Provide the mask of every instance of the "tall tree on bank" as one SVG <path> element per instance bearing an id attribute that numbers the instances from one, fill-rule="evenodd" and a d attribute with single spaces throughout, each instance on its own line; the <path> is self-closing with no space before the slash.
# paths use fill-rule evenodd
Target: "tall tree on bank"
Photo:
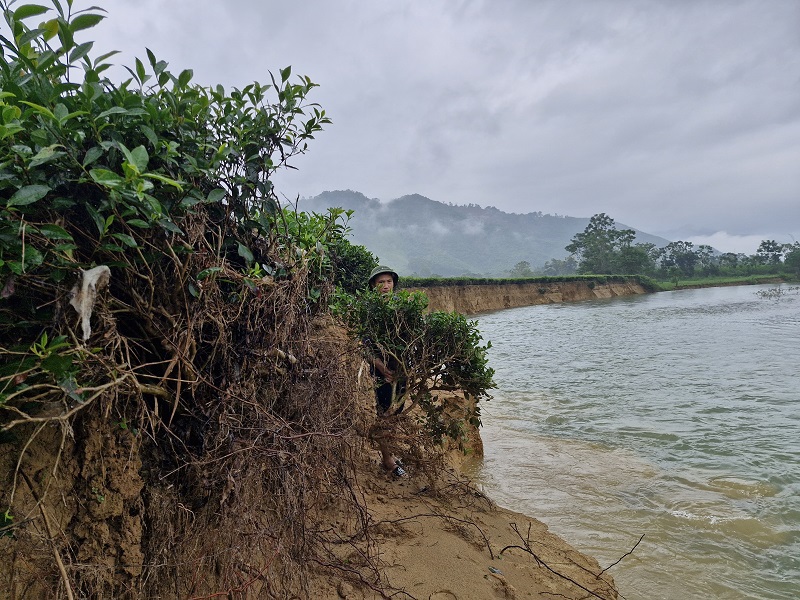
<path id="1" fill-rule="evenodd" d="M 654 267 L 650 250 L 652 245 L 634 244 L 635 231 L 631 229 L 617 230 L 614 219 L 604 213 L 600 213 L 593 216 L 584 231 L 575 235 L 565 249 L 577 258 L 579 273 L 612 274 L 637 274 L 651 272 Z"/>
<path id="2" fill-rule="evenodd" d="M 661 267 L 668 270 L 672 269 L 678 274 L 686 277 L 690 277 L 694 275 L 696 265 L 700 259 L 698 253 L 694 250 L 694 246 L 692 242 L 684 241 L 678 241 L 669 243 L 662 251 Z"/>
<path id="3" fill-rule="evenodd" d="M 509 273 L 510 277 L 515 278 L 519 278 L 534 277 L 535 275 L 528 261 L 521 261 L 516 263 Z"/>
<path id="4" fill-rule="evenodd" d="M 762 240 L 756 252 L 756 257 L 760 264 L 776 265 L 780 264 L 785 253 L 787 253 L 791 247 L 787 244 L 781 244 L 774 240 Z"/>
<path id="5" fill-rule="evenodd" d="M 784 260 L 784 264 L 786 268 L 797 276 L 800 276 L 800 242 L 795 242 L 794 244 L 790 245 Z"/>

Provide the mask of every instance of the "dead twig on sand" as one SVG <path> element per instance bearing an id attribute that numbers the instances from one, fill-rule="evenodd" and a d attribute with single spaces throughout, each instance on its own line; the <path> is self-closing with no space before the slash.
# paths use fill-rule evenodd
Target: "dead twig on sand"
<path id="1" fill-rule="evenodd" d="M 643 533 L 634 546 L 626 553 L 622 555 L 619 559 L 602 570 L 598 575 L 601 575 L 611 568 L 615 566 L 621 562 L 624 558 L 632 554 L 636 548 L 641 542 L 645 536 Z"/>
<path id="2" fill-rule="evenodd" d="M 511 527 L 521 540 L 522 545 L 509 545 L 504 547 L 499 554 L 501 556 L 508 550 L 514 548 L 521 550 L 531 555 L 538 565 L 543 567 L 558 577 L 569 582 L 592 596 L 601 600 L 609 600 L 610 596 L 601 596 L 594 590 L 592 590 L 579 583 L 572 578 L 554 569 L 550 566 L 539 556 L 532 550 L 530 537 L 531 531 L 531 525 L 529 522 L 527 536 L 523 537 L 516 523 L 510 523 Z M 609 585 L 599 578 L 602 573 L 593 575 L 607 586 Z M 584 570 L 589 571 L 579 565 L 575 564 Z"/>

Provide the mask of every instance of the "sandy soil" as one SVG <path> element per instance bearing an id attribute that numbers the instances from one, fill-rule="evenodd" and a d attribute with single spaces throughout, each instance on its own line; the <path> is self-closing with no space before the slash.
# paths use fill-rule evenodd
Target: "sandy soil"
<path id="1" fill-rule="evenodd" d="M 600 598 L 608 600 L 617 598 L 612 579 L 608 573 L 596 576 L 602 570 L 594 559 L 584 556 L 564 541 L 548 531 L 546 525 L 532 518 L 496 507 L 489 499 L 449 468 L 434 481 L 412 472 L 410 478 L 397 480 L 379 472 L 378 466 L 363 471 L 361 484 L 372 525 L 370 529 L 380 570 L 379 577 L 395 592 L 384 595 L 370 589 L 365 582 L 320 578 L 315 592 L 322 598 L 362 599 L 383 597 L 436 600 L 551 598 Z"/>
<path id="2" fill-rule="evenodd" d="M 596 283 L 587 281 L 572 282 L 528 283 L 517 284 L 440 286 L 418 288 L 429 297 L 429 310 L 457 311 L 468 315 L 517 307 L 588 300 L 647 293 L 645 289 L 635 281 L 623 282 Z"/>
<path id="3" fill-rule="evenodd" d="M 260 572 L 235 589 L 220 575 L 247 562 L 227 563 L 231 544 L 228 534 L 218 530 L 217 504 L 211 503 L 195 518 L 173 486 L 149 492 L 149 505 L 140 494 L 146 484 L 141 437 L 100 411 L 73 428 L 46 427 L 28 447 L 19 469 L 25 474 L 16 486 L 15 522 L 23 524 L 10 535 L 0 536 L 0 600 L 67 596 L 62 581 L 73 581 L 90 590 L 121 590 L 113 593 L 79 594 L 74 597 L 280 598 L 461 600 L 543 598 L 615 600 L 618 596 L 610 576 L 592 559 L 582 555 L 533 518 L 500 509 L 457 472 L 459 452 L 450 452 L 448 468 L 437 467 L 439 461 L 428 460 L 426 473 L 409 462 L 409 478 L 398 480 L 380 469 L 380 454 L 365 434 L 376 418 L 371 380 L 360 378 L 350 408 L 364 417 L 358 431 L 351 432 L 352 454 L 338 457 L 351 497 L 320 495 L 319 522 L 330 545 L 310 554 L 305 566 L 315 570 L 308 584 L 260 577 Z M 166 584 L 172 591 L 167 595 L 146 592 L 141 582 L 144 564 L 164 557 L 147 545 L 146 528 L 163 529 L 170 544 L 165 555 L 183 570 Z M 257 476 L 239 481 L 240 512 L 227 508 L 237 525 L 244 519 L 257 531 L 270 532 L 271 514 L 247 499 L 260 494 Z M 12 444 L 0 444 L 0 480 L 7 482 L 0 497 L 9 506 L 8 491 L 19 453 Z M 241 544 L 256 562 L 263 547 L 273 548 L 271 537 L 242 538 Z M 351 356 L 341 351 L 345 333 L 327 331 L 339 356 Z M 481 455 L 481 438 L 474 430 L 468 443 L 473 455 Z M 57 477 L 53 477 L 55 451 L 60 455 Z M 331 560 L 326 568 L 313 562 L 329 556 Z M 341 367 L 355 379 L 358 368 Z M 39 503 L 47 489 L 47 501 Z"/>

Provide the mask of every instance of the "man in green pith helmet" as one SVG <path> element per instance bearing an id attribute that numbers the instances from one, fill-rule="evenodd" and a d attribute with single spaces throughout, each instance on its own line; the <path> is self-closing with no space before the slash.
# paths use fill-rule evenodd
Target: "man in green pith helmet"
<path id="1" fill-rule="evenodd" d="M 394 391 L 397 395 L 401 395 L 406 389 L 399 377 L 397 361 L 392 357 L 379 356 L 380 352 L 373 352 L 370 357 L 370 370 L 376 380 L 376 403 L 379 416 L 383 416 L 390 409 Z M 394 291 L 398 283 L 399 278 L 397 272 L 386 266 L 379 266 L 372 270 L 368 282 L 368 287 L 374 289 L 383 295 L 390 296 Z M 382 465 L 396 477 L 406 477 L 407 474 L 400 461 L 390 451 L 383 439 L 378 440 L 382 458 Z M 367 339 L 366 344 L 369 349 L 371 345 Z"/>

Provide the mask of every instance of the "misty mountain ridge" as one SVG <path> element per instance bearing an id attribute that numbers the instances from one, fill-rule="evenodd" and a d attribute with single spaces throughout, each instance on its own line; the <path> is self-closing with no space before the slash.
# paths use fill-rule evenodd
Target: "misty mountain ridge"
<path id="1" fill-rule="evenodd" d="M 569 254 L 565 249 L 574 235 L 584 231 L 590 219 L 530 212 L 525 214 L 507 213 L 491 206 L 445 204 L 417 194 L 407 195 L 387 202 L 371 199 L 356 191 L 325 191 L 315 197 L 300 199 L 297 209 L 308 212 L 324 213 L 328 208 L 337 207 L 355 211 L 350 221 L 352 243 L 364 246 L 379 258 L 380 262 L 391 266 L 402 275 L 443 276 L 477 275 L 491 277 L 502 277 L 520 261 L 527 261 L 535 271 L 552 259 L 564 260 Z M 649 242 L 663 248 L 669 240 L 642 232 L 621 223 L 616 223 L 617 229 L 633 229 L 636 233 L 636 242 Z"/>

